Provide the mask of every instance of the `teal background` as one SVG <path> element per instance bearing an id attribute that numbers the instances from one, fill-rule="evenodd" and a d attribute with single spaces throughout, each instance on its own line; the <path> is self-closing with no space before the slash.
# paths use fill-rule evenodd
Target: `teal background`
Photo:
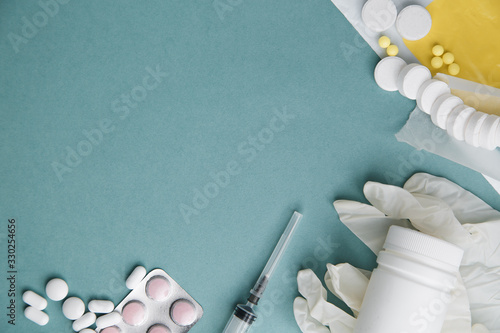
<path id="1" fill-rule="evenodd" d="M 67 280 L 71 293 L 87 301 L 98 296 L 118 303 L 127 293 L 124 280 L 136 264 L 165 270 L 204 307 L 205 315 L 190 332 L 221 332 L 236 303 L 243 302 L 295 209 L 305 216 L 262 301 L 261 314 L 252 332 L 300 332 L 293 318 L 292 301 L 298 295 L 295 277 L 297 270 L 310 266 L 322 279 L 328 263 L 348 262 L 368 270 L 375 266 L 375 256 L 341 224 L 331 202 L 339 198 L 365 201 L 361 189 L 367 179 L 400 185 L 414 172 L 423 171 L 446 177 L 468 189 L 499 210 L 499 196 L 479 174 L 452 162 L 397 142 L 393 135 L 403 126 L 415 104 L 398 94 L 381 91 L 373 80 L 373 69 L 379 59 L 330 1 L 265 0 L 221 1 L 227 10 L 220 17 L 212 1 L 69 1 L 33 36 L 19 45 L 17 54 L 8 38 L 10 32 L 22 36 L 23 16 L 30 20 L 42 9 L 37 1 L 0 1 L 1 226 L 0 332 L 69 332 L 71 323 L 62 316 L 59 303 L 49 302 L 50 323 L 41 328 L 23 318 L 20 293 L 28 288 L 43 294 L 46 281 L 55 275 Z M 74 150 L 85 137 L 81 132 L 95 129 L 103 119 L 109 119 L 113 128 L 60 182 L 51 165 L 54 161 L 64 163 L 67 146 Z M 212 181 L 210 174 L 224 170 L 230 161 L 237 161 L 241 171 L 186 224 L 180 209 L 181 204 L 193 206 L 194 193 Z M 15 327 L 7 324 L 7 219 L 17 219 L 17 318 Z M 168 75 L 123 119 L 113 111 L 112 102 L 141 84 L 149 66 L 152 70 L 158 65 Z M 276 110 L 285 110 L 295 117 L 248 161 L 249 138 L 268 128 Z"/>

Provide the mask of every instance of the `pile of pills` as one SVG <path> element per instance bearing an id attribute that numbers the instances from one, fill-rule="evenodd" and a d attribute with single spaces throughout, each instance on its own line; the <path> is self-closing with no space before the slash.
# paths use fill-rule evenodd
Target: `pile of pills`
<path id="1" fill-rule="evenodd" d="M 374 32 L 382 32 L 388 30 L 395 24 L 398 31 L 402 38 L 412 41 L 418 40 L 423 38 L 430 32 L 432 25 L 432 19 L 430 14 L 425 7 L 417 5 L 411 5 L 404 8 L 398 13 L 396 6 L 392 0 L 368 0 L 363 7 L 361 17 L 365 25 Z M 394 53 L 394 48 L 388 49 L 388 55 L 397 55 L 395 54 L 389 54 L 389 52 Z"/>
<path id="2" fill-rule="evenodd" d="M 59 278 L 53 278 L 47 284 L 45 290 L 46 296 L 51 300 L 56 302 L 64 300 L 62 307 L 63 315 L 68 319 L 73 321 L 72 327 L 75 332 L 88 333 L 96 333 L 93 329 L 88 328 L 96 322 L 96 313 L 110 313 L 115 307 L 112 301 L 104 300 L 93 300 L 89 302 L 88 307 L 89 312 L 85 312 L 85 303 L 79 297 L 72 297 L 66 298 L 69 291 L 68 284 L 63 280 Z M 23 293 L 23 301 L 29 306 L 24 310 L 25 317 L 37 324 L 44 327 L 49 321 L 49 315 L 43 311 L 47 306 L 47 300 L 43 297 L 30 290 Z"/>
<path id="3" fill-rule="evenodd" d="M 486 114 L 464 104 L 459 97 L 452 95 L 448 84 L 440 80 L 432 79 L 429 69 L 419 64 L 408 64 L 402 59 L 398 57 L 386 57 L 377 64 L 374 75 L 378 86 L 387 91 L 398 91 L 404 96 L 410 99 L 415 99 L 419 108 L 424 112 L 430 115 L 432 122 L 457 140 L 463 141 L 475 147 L 480 147 L 490 150 L 500 147 L 500 116 Z"/>
<path id="4" fill-rule="evenodd" d="M 397 45 L 391 44 L 391 41 L 389 37 L 387 36 L 381 36 L 379 39 L 378 43 L 381 48 L 386 49 L 387 55 L 391 56 L 395 56 L 398 55 L 399 51 L 399 47 L 398 49 Z"/>
<path id="5" fill-rule="evenodd" d="M 432 49 L 433 58 L 431 60 L 431 66 L 436 69 L 440 69 L 444 65 L 448 65 L 448 73 L 451 75 L 458 75 L 460 71 L 460 66 L 454 62 L 455 58 L 454 54 L 450 52 L 446 52 L 443 46 L 439 45 L 435 45 Z"/>

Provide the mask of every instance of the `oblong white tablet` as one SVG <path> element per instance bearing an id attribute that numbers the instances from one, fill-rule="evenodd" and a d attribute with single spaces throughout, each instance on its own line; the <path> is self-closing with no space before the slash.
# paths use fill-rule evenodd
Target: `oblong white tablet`
<path id="1" fill-rule="evenodd" d="M 111 312 L 111 313 L 101 316 L 96 319 L 96 325 L 97 327 L 102 329 L 103 328 L 109 327 L 118 324 L 122 319 L 122 317 L 120 313 L 116 312 Z"/>
<path id="2" fill-rule="evenodd" d="M 418 91 L 416 100 L 419 108 L 426 113 L 430 114 L 432 106 L 438 97 L 451 92 L 449 86 L 445 82 L 438 80 L 432 79 L 424 82 L 421 86 Z"/>
<path id="3" fill-rule="evenodd" d="M 31 306 L 29 306 L 24 310 L 24 314 L 26 318 L 32 321 L 41 326 L 42 326 L 46 325 L 49 321 L 49 317 L 46 313 Z"/>
<path id="4" fill-rule="evenodd" d="M 34 292 L 30 290 L 29 290 L 25 292 L 24 291 L 22 298 L 25 303 L 39 310 L 44 310 L 47 306 L 47 300 L 41 296 Z"/>
<path id="5" fill-rule="evenodd" d="M 401 71 L 398 77 L 397 82 L 398 89 L 401 94 L 402 95 L 410 99 L 415 100 L 419 89 L 424 82 L 431 79 L 432 77 L 430 70 L 426 67 L 422 65 L 416 63 L 412 63 L 405 66 Z"/>
<path id="6" fill-rule="evenodd" d="M 496 142 L 496 136 L 497 130 L 500 125 L 500 117 L 495 115 L 488 115 L 483 123 L 482 127 L 480 129 L 479 143 L 480 147 L 484 148 L 488 150 L 493 150 L 497 147 Z"/>
<path id="7" fill-rule="evenodd" d="M 400 34 L 403 38 L 408 40 L 413 41 L 421 39 L 427 35 L 430 31 L 432 26 L 432 19 L 430 14 L 427 9 L 422 6 L 416 5 L 411 5 L 406 7 L 401 11 L 397 17 L 396 24 L 397 29 Z"/>
<path id="8" fill-rule="evenodd" d="M 455 107 L 459 106 L 464 102 L 457 96 L 450 94 L 452 93 L 448 93 L 438 97 L 432 106 L 431 111 L 431 119 L 434 124 L 443 129 L 446 129 L 447 121 L 449 115 Z"/>
<path id="9" fill-rule="evenodd" d="M 54 278 L 49 281 L 46 286 L 46 293 L 49 298 L 54 301 L 59 301 L 63 299 L 67 296 L 68 292 L 68 287 L 67 283 L 63 280 L 59 278 Z"/>
<path id="10" fill-rule="evenodd" d="M 91 312 L 87 312 L 82 316 L 78 319 L 74 321 L 72 327 L 75 332 L 79 332 L 83 329 L 88 327 L 95 323 L 96 319 L 96 315 L 95 314 Z"/>
<path id="11" fill-rule="evenodd" d="M 400 71 L 406 66 L 406 62 L 402 59 L 394 56 L 395 57 L 387 57 L 380 60 L 375 69 L 374 74 L 375 80 L 379 87 L 384 90 L 389 91 L 394 91 L 398 90 L 397 81 Z"/>
<path id="12" fill-rule="evenodd" d="M 132 272 L 129 276 L 126 281 L 126 287 L 131 290 L 135 288 L 142 280 L 146 275 L 146 269 L 142 266 L 137 266 Z"/>
<path id="13" fill-rule="evenodd" d="M 465 131 L 465 142 L 474 146 L 475 147 L 479 147 L 479 138 L 480 130 L 484 122 L 488 115 L 480 111 L 476 111 L 470 118 L 466 126 Z"/>
<path id="14" fill-rule="evenodd" d="M 477 111 L 472 107 L 463 104 L 454 108 L 448 117 L 447 122 L 446 129 L 448 134 L 458 140 L 463 141 L 465 138 L 465 129 L 470 117 Z"/>
<path id="15" fill-rule="evenodd" d="M 88 305 L 89 312 L 90 311 L 94 313 L 109 313 L 113 311 L 115 307 L 113 302 L 108 300 L 91 300 Z"/>
<path id="16" fill-rule="evenodd" d="M 88 328 L 86 328 L 82 330 L 78 333 L 96 333 L 95 330 Z"/>
<path id="17" fill-rule="evenodd" d="M 397 16 L 397 8 L 392 0 L 368 0 L 363 7 L 361 15 L 363 21 L 368 28 L 376 32 L 380 32 L 384 31 L 388 29 L 395 23 Z"/>
<path id="18" fill-rule="evenodd" d="M 73 320 L 77 320 L 78 319 L 84 314 L 85 310 L 85 305 L 83 301 L 79 298 L 77 297 L 71 297 L 67 299 L 63 303 L 62 307 L 62 311 L 64 315 L 67 319 Z"/>

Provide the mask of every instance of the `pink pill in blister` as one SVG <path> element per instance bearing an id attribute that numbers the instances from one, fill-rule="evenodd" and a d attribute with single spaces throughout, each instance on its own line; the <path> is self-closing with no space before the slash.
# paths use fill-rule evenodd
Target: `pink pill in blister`
<path id="1" fill-rule="evenodd" d="M 143 323 L 146 317 L 146 312 L 144 304 L 138 301 L 131 301 L 124 306 L 122 310 L 122 317 L 124 322 L 132 326 L 137 326 Z"/>
<path id="2" fill-rule="evenodd" d="M 110 326 L 112 327 L 108 327 L 101 330 L 100 333 L 120 333 L 121 331 L 118 327 L 114 326 Z"/>
<path id="3" fill-rule="evenodd" d="M 162 301 L 168 298 L 170 293 L 170 282 L 162 276 L 157 276 L 148 281 L 146 287 L 146 293 L 148 297 L 156 301 Z"/>
<path id="4" fill-rule="evenodd" d="M 171 333 L 171 330 L 166 327 L 166 326 L 159 324 L 157 325 L 151 326 L 147 332 L 148 333 Z"/>
<path id="5" fill-rule="evenodd" d="M 171 310 L 171 317 L 173 321 L 177 324 L 181 326 L 188 326 L 192 324 L 196 319 L 196 313 L 194 305 L 190 301 L 186 300 L 178 300 L 172 305 Z"/>

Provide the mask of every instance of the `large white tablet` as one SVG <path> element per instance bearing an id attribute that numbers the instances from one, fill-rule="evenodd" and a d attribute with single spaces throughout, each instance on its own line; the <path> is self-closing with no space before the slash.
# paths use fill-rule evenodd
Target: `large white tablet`
<path id="1" fill-rule="evenodd" d="M 406 66 L 406 62 L 402 59 L 398 57 L 386 57 L 381 60 L 377 65 L 375 69 L 374 74 L 375 80 L 381 89 L 388 91 L 398 91 L 397 79 L 402 69 Z"/>

